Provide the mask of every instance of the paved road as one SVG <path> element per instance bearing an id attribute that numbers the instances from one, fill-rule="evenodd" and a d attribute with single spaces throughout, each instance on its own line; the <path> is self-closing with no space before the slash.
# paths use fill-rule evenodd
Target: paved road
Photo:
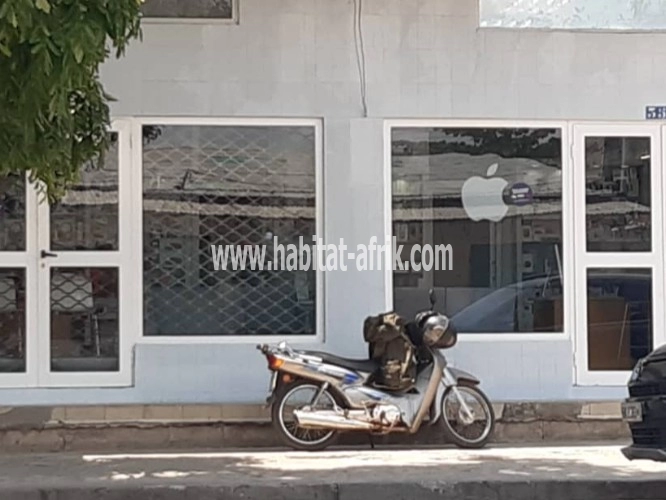
<path id="1" fill-rule="evenodd" d="M 207 499 L 211 498 L 280 499 L 386 499 L 475 498 L 510 498 L 514 500 L 531 498 L 594 499 L 628 498 L 627 491 L 641 499 L 666 499 L 666 464 L 643 461 L 630 462 L 623 457 L 617 444 L 579 447 L 542 447 L 492 448 L 476 451 L 422 449 L 416 450 L 390 449 L 339 451 L 311 454 L 279 451 L 226 453 L 196 452 L 144 454 L 68 454 L 4 456 L 0 458 L 0 498 L 15 500 L 46 498 L 68 499 Z"/>

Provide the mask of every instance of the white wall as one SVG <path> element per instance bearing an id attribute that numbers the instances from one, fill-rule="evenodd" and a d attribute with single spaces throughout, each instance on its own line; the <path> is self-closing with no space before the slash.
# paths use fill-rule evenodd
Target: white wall
<path id="1" fill-rule="evenodd" d="M 125 59 L 108 63 L 102 70 L 107 90 L 119 100 L 113 107 L 114 115 L 323 117 L 325 154 L 325 235 L 329 242 L 344 238 L 349 246 L 383 235 L 383 118 L 587 119 L 642 120 L 645 104 L 663 104 L 666 73 L 666 34 L 605 34 L 529 31 L 478 30 L 475 0 L 364 0 L 364 37 L 366 46 L 368 118 L 362 116 L 352 25 L 353 3 L 349 0 L 240 0 L 240 24 L 144 24 L 144 42 L 132 44 Z M 246 345 L 139 345 L 136 350 L 135 387 L 129 389 L 0 390 L 3 403 L 186 402 L 258 402 L 264 399 L 268 380 L 265 364 L 251 342 Z M 572 342 L 565 340 L 545 342 L 506 341 L 500 338 L 489 343 L 463 340 L 450 354 L 455 364 L 480 376 L 489 394 L 496 400 L 623 397 L 625 388 L 573 388 Z M 342 355 L 365 355 L 361 329 L 364 316 L 385 310 L 384 273 L 349 272 L 326 276 L 326 348 Z"/>

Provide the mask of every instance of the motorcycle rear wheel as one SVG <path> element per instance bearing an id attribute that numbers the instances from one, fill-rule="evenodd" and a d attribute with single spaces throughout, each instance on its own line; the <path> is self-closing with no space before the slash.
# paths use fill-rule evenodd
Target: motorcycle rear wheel
<path id="1" fill-rule="evenodd" d="M 321 451 L 335 444 L 340 434 L 336 431 L 305 429 L 298 427 L 293 416 L 289 419 L 287 404 L 292 397 L 300 392 L 308 394 L 311 399 L 321 388 L 318 384 L 304 380 L 300 380 L 284 386 L 280 390 L 272 407 L 271 414 L 272 424 L 283 442 L 292 449 L 303 451 Z M 329 409 L 335 404 L 340 404 L 335 396 L 330 391 L 326 390 L 322 393 L 316 408 Z M 306 400 L 301 406 L 309 404 L 310 398 Z"/>
<path id="2" fill-rule="evenodd" d="M 494 433 L 495 423 L 495 414 L 491 402 L 483 392 L 476 385 L 464 381 L 459 383 L 458 388 L 461 394 L 466 394 L 471 395 L 476 399 L 486 418 L 486 422 L 482 430 L 481 435 L 476 438 L 469 438 L 462 435 L 447 418 L 447 403 L 455 394 L 452 387 L 447 390 L 442 400 L 442 414 L 439 422 L 448 441 L 463 449 L 479 449 L 485 447 L 492 438 Z M 457 416 L 462 420 L 463 418 L 462 411 L 459 410 Z M 475 425 L 475 422 L 467 424 L 462 423 L 465 426 Z"/>

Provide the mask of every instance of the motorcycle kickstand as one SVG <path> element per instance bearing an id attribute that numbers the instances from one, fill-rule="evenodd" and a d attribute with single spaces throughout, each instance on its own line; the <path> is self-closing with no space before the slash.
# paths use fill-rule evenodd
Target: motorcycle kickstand
<path id="1" fill-rule="evenodd" d="M 368 434 L 370 445 L 372 450 L 376 449 L 375 448 L 375 444 L 374 439 L 372 434 Z"/>

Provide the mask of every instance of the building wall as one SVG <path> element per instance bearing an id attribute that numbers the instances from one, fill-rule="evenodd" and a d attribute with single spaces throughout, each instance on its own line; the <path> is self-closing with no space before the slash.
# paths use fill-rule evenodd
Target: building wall
<path id="1" fill-rule="evenodd" d="M 343 238 L 350 247 L 384 233 L 384 118 L 493 119 L 642 120 L 645 105 L 661 103 L 666 72 L 666 34 L 613 34 L 478 29 L 476 0 L 364 0 L 363 21 L 367 78 L 367 117 L 363 116 L 354 41 L 352 0 L 240 0 L 240 23 L 145 23 L 143 43 L 134 43 L 123 60 L 106 63 L 102 75 L 108 91 L 119 100 L 113 105 L 114 116 L 319 117 L 324 119 L 325 176 L 325 238 L 331 243 Z M 265 363 L 249 337 L 247 343 L 181 344 L 138 344 L 135 351 L 135 386 L 127 389 L 45 389 L 0 391 L 4 404 L 59 403 L 261 402 L 266 394 L 268 379 Z M 455 365 L 477 374 L 494 400 L 551 400 L 577 398 L 599 399 L 624 396 L 624 388 L 574 388 L 572 340 L 532 341 L 501 339 L 481 341 L 463 337 L 449 355 Z M 325 275 L 325 346 L 313 345 L 342 355 L 361 356 L 366 352 L 360 327 L 365 316 L 385 310 L 385 273 L 350 271 Z"/>

